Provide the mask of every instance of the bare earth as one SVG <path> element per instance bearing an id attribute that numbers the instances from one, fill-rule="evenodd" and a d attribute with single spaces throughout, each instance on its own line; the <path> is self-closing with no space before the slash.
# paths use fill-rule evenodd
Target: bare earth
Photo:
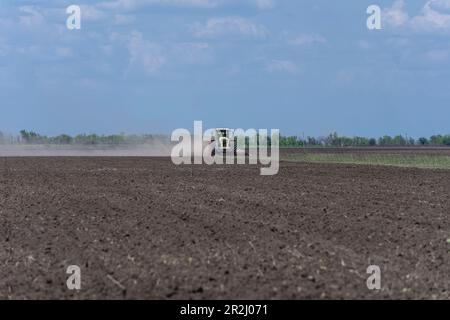
<path id="1" fill-rule="evenodd" d="M 224 298 L 251 299 L 353 298 L 362 299 L 408 298 L 445 299 L 450 298 L 450 229 L 450 171 L 368 166 L 282 163 L 278 176 L 261 177 L 256 166 L 174 166 L 168 158 L 112 158 L 55 157 L 51 158 L 0 158 L 0 299 L 100 299 L 115 298 L 138 299 L 220 299 Z M 81 268 L 82 286 L 81 291 L 69 291 L 66 286 L 66 267 L 77 264 Z M 366 268 L 374 263 L 382 269 L 382 291 L 368 291 Z"/>

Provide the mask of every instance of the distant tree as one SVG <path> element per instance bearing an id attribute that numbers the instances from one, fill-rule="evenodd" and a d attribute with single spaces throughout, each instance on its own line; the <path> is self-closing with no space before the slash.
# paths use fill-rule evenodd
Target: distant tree
<path id="1" fill-rule="evenodd" d="M 357 146 L 366 146 L 370 145 L 370 139 L 363 137 L 359 137 L 357 136 L 353 138 L 353 142 L 352 145 Z"/>
<path id="2" fill-rule="evenodd" d="M 341 146 L 341 142 L 339 138 L 339 137 L 336 132 L 334 132 L 324 139 L 325 145 L 329 146 L 333 146 L 338 147 L 336 146 Z"/>
<path id="3" fill-rule="evenodd" d="M 428 139 L 424 137 L 420 137 L 418 140 L 419 145 L 425 146 L 423 145 L 428 145 L 429 143 Z"/>
<path id="4" fill-rule="evenodd" d="M 20 132 L 22 140 L 26 142 L 27 143 L 33 143 L 46 142 L 47 138 L 45 136 L 41 136 L 38 134 L 32 131 L 21 130 Z"/>
<path id="5" fill-rule="evenodd" d="M 59 144 L 70 144 L 72 143 L 74 139 L 70 136 L 66 134 L 62 134 L 60 135 L 55 137 L 50 140 L 53 142 Z"/>
<path id="6" fill-rule="evenodd" d="M 285 147 L 300 147 L 304 146 L 304 141 L 300 139 L 296 136 L 292 136 L 284 137 L 286 136 L 281 136 L 279 142 L 280 146 Z M 270 137 L 268 137 L 269 142 L 270 141 Z"/>
<path id="7" fill-rule="evenodd" d="M 28 142 L 29 138 L 29 135 L 27 131 L 25 130 L 21 130 L 20 133 L 21 139 L 26 142 Z"/>
<path id="8" fill-rule="evenodd" d="M 307 145 L 312 146 L 318 145 L 319 143 L 319 142 L 316 138 L 308 136 L 307 139 Z"/>
<path id="9" fill-rule="evenodd" d="M 398 135 L 393 138 L 393 145 L 398 146 L 405 146 L 407 143 L 406 139 L 401 135 Z"/>
<path id="10" fill-rule="evenodd" d="M 443 145 L 450 146 L 450 135 L 446 135 L 442 137 L 442 141 L 441 139 Z"/>
<path id="11" fill-rule="evenodd" d="M 440 135 L 434 135 L 430 137 L 430 144 L 433 145 L 442 145 L 442 136 Z"/>
<path id="12" fill-rule="evenodd" d="M 387 135 L 384 136 L 380 138 L 379 139 L 378 145 L 379 144 L 381 146 L 391 146 L 393 145 L 393 141 L 392 137 L 391 137 Z"/>

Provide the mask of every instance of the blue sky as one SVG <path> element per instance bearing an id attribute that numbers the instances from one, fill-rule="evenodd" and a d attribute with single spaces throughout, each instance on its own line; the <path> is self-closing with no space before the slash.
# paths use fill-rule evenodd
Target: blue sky
<path id="1" fill-rule="evenodd" d="M 321 136 L 337 130 L 340 134 L 375 136 L 400 133 L 418 137 L 450 132 L 450 0 L 417 0 L 413 1 L 389 0 L 160 0 L 38 1 L 0 0 L 0 131 L 15 133 L 22 129 L 31 129 L 45 134 L 76 133 L 169 133 L 177 127 L 192 128 L 193 120 L 203 120 L 206 127 L 257 128 L 280 128 L 283 134 Z M 371 3 L 382 7 L 382 30 L 369 31 L 366 26 L 366 9 Z M 80 5 L 82 10 L 82 30 L 67 30 L 65 9 L 72 4 Z"/>

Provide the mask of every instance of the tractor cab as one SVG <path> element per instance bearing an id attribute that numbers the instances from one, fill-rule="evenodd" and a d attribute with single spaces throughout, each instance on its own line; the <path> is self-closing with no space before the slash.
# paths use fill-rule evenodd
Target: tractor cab
<path id="1" fill-rule="evenodd" d="M 226 150 L 230 149 L 231 143 L 231 133 L 229 129 L 216 129 L 216 137 L 217 145 L 218 149 L 222 150 Z"/>
<path id="2" fill-rule="evenodd" d="M 233 130 L 226 128 L 216 128 L 214 137 L 212 140 L 215 144 L 214 148 L 212 152 L 212 156 L 216 155 L 236 155 L 236 148 L 237 144 L 234 138 L 233 134 Z"/>

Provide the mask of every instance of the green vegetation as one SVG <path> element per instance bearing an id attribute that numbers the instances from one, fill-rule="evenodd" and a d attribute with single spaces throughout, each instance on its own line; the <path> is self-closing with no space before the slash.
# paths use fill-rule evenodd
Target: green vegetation
<path id="1" fill-rule="evenodd" d="M 450 146 L 450 135 L 434 135 L 429 138 L 421 137 L 417 139 L 400 135 L 395 136 L 393 137 L 386 135 L 377 139 L 356 136 L 354 137 L 339 136 L 336 132 L 328 136 L 319 138 L 309 137 L 303 139 L 296 136 L 280 137 L 280 147 L 297 147 L 312 146 L 335 147 L 360 147 L 365 146 L 369 147 L 378 146 L 384 147 L 421 146 Z"/>
<path id="2" fill-rule="evenodd" d="M 380 147 L 435 146 L 450 146 L 450 135 L 434 135 L 428 138 L 422 137 L 416 139 L 400 135 L 394 136 L 393 137 L 386 135 L 377 139 L 357 136 L 353 137 L 340 136 L 336 132 L 324 137 L 312 137 L 300 138 L 296 136 L 280 136 L 280 147 Z M 170 142 L 170 136 L 149 134 L 135 135 L 115 134 L 111 135 L 81 134 L 74 136 L 63 134 L 56 136 L 45 136 L 33 131 L 21 130 L 18 135 L 11 135 L 3 134 L 0 130 L 0 143 L 19 144 L 76 144 L 89 145 L 106 144 L 110 145 L 133 144 L 140 144 L 151 143 L 157 140 L 158 141 Z M 258 134 L 258 141 L 266 141 L 269 146 L 271 142 L 270 137 L 260 137 Z M 246 145 L 254 144 L 259 142 L 251 141 L 246 137 Z"/>
<path id="3" fill-rule="evenodd" d="M 49 144 L 70 145 L 74 144 L 79 145 L 114 145 L 137 144 L 142 144 L 151 143 L 156 141 L 163 142 L 170 142 L 170 136 L 160 135 L 153 135 L 149 134 L 139 135 L 127 135 L 123 134 L 117 135 L 112 135 L 80 134 L 72 137 L 71 135 L 63 134 L 52 137 L 45 136 L 32 131 L 21 130 L 19 136 L 7 135 L 0 132 L 0 143 L 19 144 Z"/>
<path id="4" fill-rule="evenodd" d="M 301 154 L 293 154 L 284 156 L 282 160 L 294 162 L 324 163 L 345 164 L 374 165 L 425 168 L 429 168 L 450 169 L 450 156 L 440 155 L 416 155 L 394 154 L 339 154 L 317 153 L 303 153 Z"/>

